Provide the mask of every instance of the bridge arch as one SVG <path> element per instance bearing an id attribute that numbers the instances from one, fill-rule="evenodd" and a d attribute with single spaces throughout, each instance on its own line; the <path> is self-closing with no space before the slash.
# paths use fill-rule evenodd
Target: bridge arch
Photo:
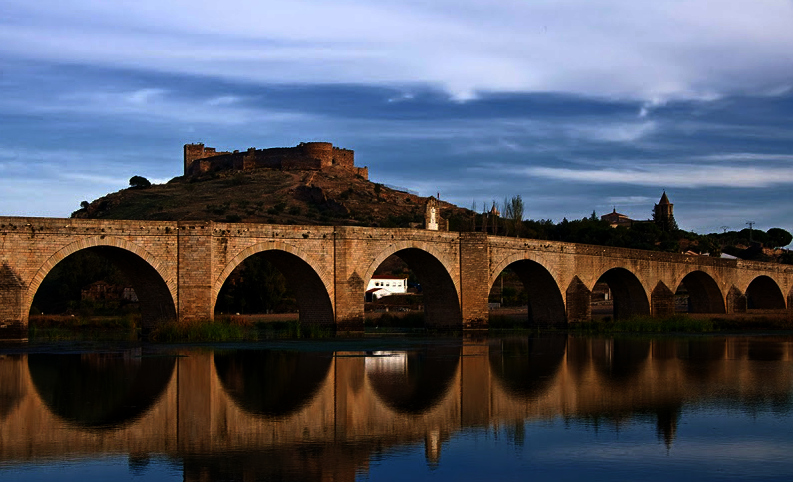
<path id="1" fill-rule="evenodd" d="M 702 270 L 698 269 L 689 272 L 679 278 L 676 282 L 676 293 L 681 287 L 685 287 L 688 293 L 688 312 L 693 313 L 711 313 L 722 314 L 726 313 L 725 297 L 712 275 Z"/>
<path id="2" fill-rule="evenodd" d="M 459 282 L 451 273 L 453 272 L 445 256 L 430 243 L 415 241 L 404 241 L 390 244 L 384 249 L 380 251 L 367 268 L 363 280 L 364 290 L 378 268 L 389 256 L 396 255 L 405 262 L 416 275 L 421 284 L 424 297 L 425 325 L 436 327 L 447 327 L 456 328 L 462 326 L 462 314 L 460 305 Z M 364 293 L 360 293 L 360 299 L 364 300 Z"/>
<path id="3" fill-rule="evenodd" d="M 626 268 L 618 267 L 614 267 L 601 274 L 589 289 L 590 293 L 594 289 L 594 285 L 599 282 L 607 283 L 612 294 L 613 304 L 613 315 L 614 319 L 622 319 L 634 316 L 647 315 L 651 314 L 649 299 L 644 284 L 637 276 Z"/>
<path id="4" fill-rule="evenodd" d="M 748 309 L 780 310 L 786 308 L 786 300 L 779 286 L 775 280 L 765 275 L 761 275 L 756 277 L 750 282 L 745 291 L 746 300 Z"/>
<path id="5" fill-rule="evenodd" d="M 538 262 L 519 255 L 514 255 L 501 262 L 490 274 L 490 283 L 488 287 L 488 293 L 497 281 L 503 270 L 508 268 L 515 272 L 521 281 L 528 296 L 527 310 L 529 323 L 536 324 L 554 324 L 566 321 L 565 302 L 556 277 L 550 270 Z"/>
<path id="6" fill-rule="evenodd" d="M 291 244 L 280 241 L 268 241 L 250 246 L 239 253 L 228 263 L 215 281 L 212 290 L 212 301 L 211 312 L 214 313 L 220 291 L 228 278 L 234 270 L 247 259 L 253 256 L 260 256 L 272 264 L 282 273 L 290 287 L 293 287 L 298 304 L 301 322 L 318 323 L 334 323 L 334 307 L 332 303 L 333 293 L 333 279 L 321 263 L 312 256 Z"/>
<path id="7" fill-rule="evenodd" d="M 64 246 L 46 260 L 39 268 L 28 286 L 27 295 L 23 309 L 25 316 L 30 311 L 35 295 L 43 281 L 56 265 L 69 256 L 80 251 L 88 251 L 106 258 L 119 268 L 133 287 L 139 300 L 143 327 L 150 328 L 158 321 L 176 318 L 176 304 L 177 282 L 175 274 L 170 273 L 156 257 L 140 246 L 121 238 L 110 236 L 97 236 L 79 240 Z"/>

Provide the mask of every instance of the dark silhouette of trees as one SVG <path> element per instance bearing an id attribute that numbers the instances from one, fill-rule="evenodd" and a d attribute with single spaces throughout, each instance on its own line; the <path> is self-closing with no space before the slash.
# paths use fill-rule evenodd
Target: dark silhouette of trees
<path id="1" fill-rule="evenodd" d="M 771 228 L 766 232 L 768 239 L 769 247 L 775 248 L 782 247 L 789 245 L 793 239 L 793 235 L 787 231 L 783 229 L 779 228 Z"/>
<path id="2" fill-rule="evenodd" d="M 129 179 L 129 183 L 131 188 L 137 188 L 142 189 L 147 188 L 151 186 L 151 182 L 144 177 L 136 175 Z"/>

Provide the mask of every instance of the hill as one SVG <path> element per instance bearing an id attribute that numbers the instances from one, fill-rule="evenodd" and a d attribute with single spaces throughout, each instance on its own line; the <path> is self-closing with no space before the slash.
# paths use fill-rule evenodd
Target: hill
<path id="1" fill-rule="evenodd" d="M 146 187 L 131 187 L 83 204 L 81 209 L 71 214 L 75 218 L 108 219 L 178 220 L 291 224 L 355 225 L 389 227 L 423 227 L 426 204 L 429 198 L 393 189 L 367 180 L 360 176 L 352 176 L 345 170 L 331 167 L 321 170 L 301 170 L 257 169 L 242 171 L 225 170 L 192 177 L 176 177 L 165 184 Z M 451 229 L 455 229 L 457 224 L 470 224 L 472 212 L 439 200 L 441 216 L 449 220 Z"/>

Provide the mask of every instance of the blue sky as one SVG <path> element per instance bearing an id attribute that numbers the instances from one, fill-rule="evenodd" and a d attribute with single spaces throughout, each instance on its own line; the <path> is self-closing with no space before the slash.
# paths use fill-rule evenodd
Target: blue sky
<path id="1" fill-rule="evenodd" d="M 729 229 L 781 227 L 793 232 L 793 0 L 589 1 L 583 0 L 525 1 L 288 1 L 229 0 L 209 3 L 181 0 L 69 0 L 3 0 L 0 38 L 0 215 L 68 216 L 81 203 L 125 187 L 133 174 L 161 183 L 182 173 L 182 144 L 196 141 L 225 150 L 294 145 L 301 141 L 324 140 L 356 151 L 356 164 L 369 166 L 371 180 L 435 195 L 466 208 L 521 194 L 528 218 L 561 220 L 618 211 L 637 219 L 649 219 L 653 205 L 666 189 L 681 227 L 703 233 Z"/>

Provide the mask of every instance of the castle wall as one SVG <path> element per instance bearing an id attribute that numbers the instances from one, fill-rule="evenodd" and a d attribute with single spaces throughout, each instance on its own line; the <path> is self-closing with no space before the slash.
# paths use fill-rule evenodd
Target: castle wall
<path id="1" fill-rule="evenodd" d="M 307 143 L 302 143 L 297 146 L 298 153 L 297 157 L 304 157 L 319 160 L 319 169 L 329 168 L 333 163 L 334 149 L 331 143 L 325 142 L 309 142 Z"/>
<path id="2" fill-rule="evenodd" d="M 360 175 L 368 180 L 368 169 L 354 166 L 354 151 L 333 147 L 331 143 L 323 142 L 302 143 L 294 147 L 259 149 L 251 148 L 244 152 L 215 152 L 215 149 L 206 147 L 201 144 L 191 144 L 185 145 L 185 175 L 190 176 L 199 175 L 211 172 L 225 170 L 248 170 L 262 168 L 290 170 L 321 170 L 335 166 L 340 167 L 354 175 Z"/>
<path id="3" fill-rule="evenodd" d="M 368 167 L 361 167 L 363 168 L 357 167 L 356 166 L 355 171 L 356 169 L 355 174 L 362 177 L 363 179 L 367 180 L 369 179 L 368 174 Z"/>
<path id="4" fill-rule="evenodd" d="M 350 169 L 354 167 L 354 151 L 346 149 L 335 147 L 333 148 L 332 157 L 333 157 L 332 162 L 335 165 Z"/>
<path id="5" fill-rule="evenodd" d="M 196 160 L 229 154 L 229 152 L 221 151 L 216 151 L 216 148 L 208 147 L 201 143 L 196 144 L 184 144 L 184 174 L 187 175 L 192 172 L 196 171 L 201 172 L 206 172 L 206 170 L 201 170 L 200 167 L 190 169 Z"/>

